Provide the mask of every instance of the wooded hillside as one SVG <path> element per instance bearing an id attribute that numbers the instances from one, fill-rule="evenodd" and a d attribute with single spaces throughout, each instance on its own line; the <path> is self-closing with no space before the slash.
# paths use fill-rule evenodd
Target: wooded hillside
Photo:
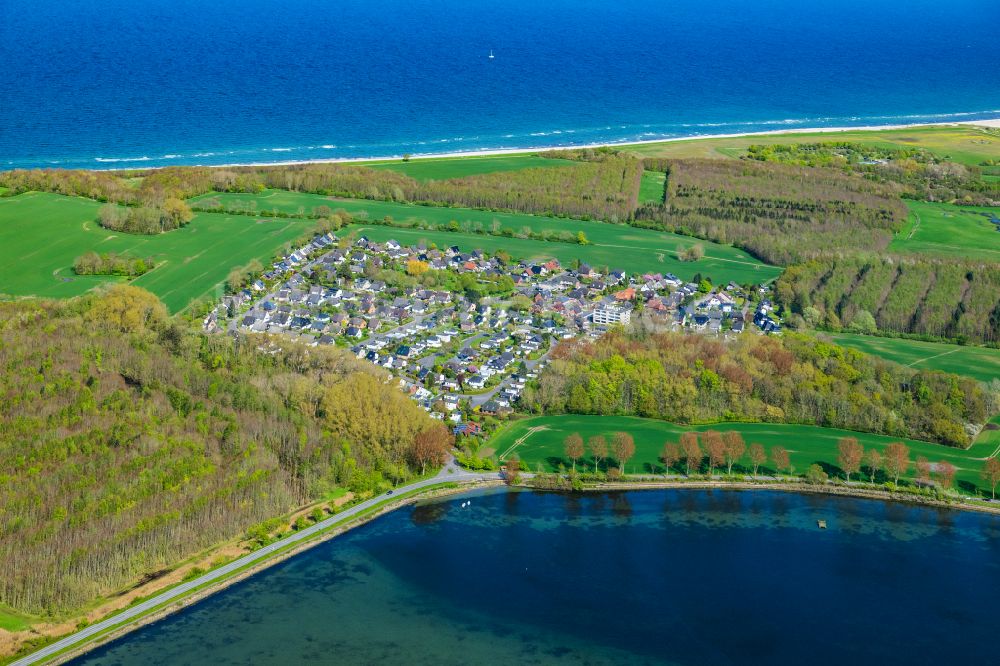
<path id="1" fill-rule="evenodd" d="M 266 338 L 245 338 L 237 344 L 226 336 L 202 336 L 167 318 L 162 305 L 150 293 L 122 285 L 102 295 L 60 303 L 29 301 L 0 304 L 0 530 L 0 602 L 32 614 L 74 609 L 102 595 L 121 590 L 203 548 L 244 533 L 249 527 L 323 495 L 337 484 L 370 493 L 410 477 L 414 436 L 433 424 L 427 415 L 386 380 L 382 371 L 337 349 L 305 348 L 281 340 L 281 348 Z"/>
<path id="2" fill-rule="evenodd" d="M 810 262 L 789 268 L 778 281 L 778 298 L 796 313 L 802 315 L 807 324 L 834 330 L 853 330 L 871 334 L 877 330 L 990 343 L 1000 341 L 1000 264 L 903 257 L 875 257 L 865 255 Z"/>
<path id="3" fill-rule="evenodd" d="M 885 249 L 906 218 L 907 212 L 896 185 L 872 182 L 860 176 L 835 170 L 743 161 L 711 160 L 672 160 L 660 167 L 669 169 L 665 202 L 661 205 L 642 205 L 635 214 L 638 224 L 736 245 L 771 263 L 786 265 L 832 252 L 859 250 L 876 251 Z"/>
<path id="4" fill-rule="evenodd" d="M 548 368 L 522 398 L 525 406 L 537 412 L 646 416 L 682 423 L 709 423 L 723 421 L 762 421 L 820 425 L 965 446 L 972 440 L 970 436 L 999 406 L 1000 397 L 988 394 L 973 380 L 937 372 L 918 372 L 803 335 L 787 334 L 781 338 L 744 335 L 730 341 L 675 333 L 643 336 L 610 333 L 594 341 L 577 340 L 560 343 Z"/>

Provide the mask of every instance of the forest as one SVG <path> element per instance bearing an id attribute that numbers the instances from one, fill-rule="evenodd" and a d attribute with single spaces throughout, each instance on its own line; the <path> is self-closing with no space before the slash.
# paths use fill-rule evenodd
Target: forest
<path id="1" fill-rule="evenodd" d="M 634 334 L 613 331 L 598 339 L 564 341 L 555 349 L 550 366 L 521 396 L 524 407 L 539 414 L 569 413 L 652 417 L 682 424 L 726 422 L 767 422 L 817 425 L 938 442 L 951 446 L 966 447 L 980 427 L 1000 406 L 1000 396 L 985 391 L 976 381 L 940 372 L 917 371 L 793 332 L 780 338 L 744 335 L 728 343 L 717 339 L 672 333 Z"/>
<path id="2" fill-rule="evenodd" d="M 752 145 L 748 147 L 747 158 L 758 161 L 816 167 L 831 167 L 858 174 L 872 181 L 897 184 L 901 187 L 901 195 L 907 198 L 929 201 L 939 201 L 979 206 L 1000 205 L 1000 183 L 982 179 L 983 169 L 976 166 L 968 166 L 941 158 L 924 149 L 907 149 L 850 142 L 823 142 L 798 144 Z"/>
<path id="3" fill-rule="evenodd" d="M 777 283 L 778 300 L 800 317 L 803 324 L 828 330 L 867 333 L 913 334 L 927 337 L 995 344 L 1000 341 L 1000 265 L 982 262 L 890 256 L 878 257 L 867 255 L 811 261 L 788 268 Z"/>
<path id="4" fill-rule="evenodd" d="M 428 461 L 425 434 L 438 425 L 390 383 L 381 369 L 334 348 L 307 348 L 262 337 L 202 336 L 168 315 L 155 296 L 135 287 L 118 284 L 107 291 L 64 302 L 28 300 L 0 304 L 0 503 L 0 603 L 30 614 L 61 613 L 126 588 L 198 551 L 244 533 L 250 527 L 324 495 L 335 487 L 346 487 L 361 495 L 378 492 L 413 477 Z"/>
<path id="5" fill-rule="evenodd" d="M 872 182 L 860 176 L 835 170 L 748 161 L 689 159 L 646 165 L 669 170 L 664 204 L 645 204 L 635 212 L 636 225 L 665 230 L 737 246 L 770 263 L 785 265 L 818 257 L 832 252 L 884 250 L 906 220 L 907 208 L 899 197 L 899 185 Z"/>

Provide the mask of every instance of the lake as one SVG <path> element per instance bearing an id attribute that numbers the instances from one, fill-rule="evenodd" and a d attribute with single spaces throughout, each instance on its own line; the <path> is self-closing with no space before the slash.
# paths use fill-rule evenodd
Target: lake
<path id="1" fill-rule="evenodd" d="M 491 490 L 406 507 L 296 556 L 172 616 L 134 632 L 73 662 L 86 665 L 359 663 L 408 664 L 522 663 L 529 664 L 735 664 L 988 663 L 994 659 L 996 627 L 993 611 L 1000 588 L 1000 517 L 867 500 L 766 491 L 668 490 L 583 494 Z M 818 519 L 827 520 L 828 530 L 817 529 Z"/>
<path id="2" fill-rule="evenodd" d="M 331 3 L 312 0 L 83 0 L 64 1 L 4 0 L 0 5 L 0 168 L 48 166 L 98 168 L 289 161 L 579 144 L 808 127 L 930 122 L 1000 117 L 1000 4 L 993 0 L 833 0 L 828 2 L 717 0 L 340 0 Z"/>

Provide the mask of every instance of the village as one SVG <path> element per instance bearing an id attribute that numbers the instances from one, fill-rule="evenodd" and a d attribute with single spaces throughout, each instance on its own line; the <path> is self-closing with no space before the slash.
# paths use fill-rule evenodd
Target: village
<path id="1" fill-rule="evenodd" d="M 544 367 L 554 342 L 579 336 L 598 337 L 613 326 L 645 325 L 655 330 L 690 330 L 708 335 L 733 336 L 752 330 L 760 334 L 780 334 L 781 324 L 768 297 L 771 286 L 712 285 L 706 280 L 688 283 L 671 274 L 628 275 L 624 270 L 599 271 L 583 262 L 567 268 L 555 260 L 532 262 L 512 260 L 504 254 L 422 244 L 406 247 L 392 239 L 380 244 L 362 236 L 352 240 L 327 232 L 280 259 L 244 290 L 226 296 L 202 323 L 206 333 L 265 333 L 279 335 L 314 346 L 338 345 L 391 372 L 405 392 L 436 418 L 453 422 L 458 433 L 469 426 L 462 416 L 472 411 L 501 416 L 511 412 L 524 387 Z"/>

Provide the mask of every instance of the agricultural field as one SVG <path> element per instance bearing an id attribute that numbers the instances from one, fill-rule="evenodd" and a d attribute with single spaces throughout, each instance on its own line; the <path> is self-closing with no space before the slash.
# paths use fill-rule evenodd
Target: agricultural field
<path id="1" fill-rule="evenodd" d="M 420 206 L 393 202 L 340 199 L 318 195 L 271 190 L 258 195 L 230 194 L 202 195 L 191 200 L 191 205 L 203 205 L 214 200 L 226 207 L 244 207 L 252 205 L 255 211 L 277 210 L 288 214 L 311 213 L 318 205 L 344 211 L 359 219 L 382 219 L 388 215 L 399 225 L 413 225 L 421 221 L 437 224 L 455 222 L 490 229 L 495 224 L 519 232 L 525 228 L 535 232 L 584 232 L 590 244 L 582 245 L 466 233 L 366 225 L 354 226 L 374 240 L 383 241 L 392 238 L 408 244 L 423 240 L 442 246 L 458 245 L 464 249 L 506 250 L 513 256 L 527 259 L 556 258 L 565 264 L 577 259 L 598 267 L 646 272 L 672 272 L 687 280 L 697 273 L 710 277 L 716 282 L 760 283 L 776 278 L 782 269 L 765 264 L 737 248 L 669 233 L 598 222 L 460 208 Z M 702 245 L 706 255 L 697 262 L 682 262 L 676 258 L 678 250 L 696 244 Z"/>
<path id="2" fill-rule="evenodd" d="M 593 435 L 603 435 L 610 441 L 614 432 L 623 431 L 633 436 L 637 452 L 626 468 L 626 474 L 663 474 L 664 468 L 658 457 L 666 441 L 677 441 L 682 432 L 713 430 L 722 431 L 735 430 L 741 433 L 748 444 L 755 442 L 762 444 L 768 452 L 771 446 L 779 445 L 787 449 L 795 472 L 802 473 L 812 464 L 820 464 L 829 473 L 837 473 L 837 442 L 841 437 L 854 436 L 867 448 L 876 447 L 882 449 L 891 442 L 903 441 L 909 446 L 912 460 L 925 455 L 931 462 L 948 461 L 957 466 L 956 483 L 960 490 L 970 492 L 973 486 L 982 486 L 980 472 L 985 458 L 995 453 L 1000 444 L 999 430 L 985 430 L 967 451 L 932 443 L 812 426 L 762 423 L 748 424 L 729 423 L 693 426 L 681 426 L 663 421 L 626 416 L 559 415 L 535 417 L 514 421 L 498 433 L 490 444 L 502 461 L 515 453 L 527 470 L 535 472 L 539 463 L 545 471 L 557 471 L 560 465 L 570 466 L 571 462 L 565 455 L 563 441 L 568 434 L 579 433 L 585 441 Z M 593 468 L 594 462 L 589 453 L 578 462 L 578 467 Z"/>
<path id="3" fill-rule="evenodd" d="M 912 253 L 1000 262 L 1000 208 L 954 206 L 950 204 L 910 201 L 906 203 L 910 211 L 906 226 L 898 233 L 889 246 L 889 251 Z M 990 219 L 998 219 L 998 224 L 992 223 Z"/>
<path id="4" fill-rule="evenodd" d="M 962 346 L 950 344 L 897 338 L 890 338 L 847 333 L 827 334 L 837 344 L 917 369 L 938 370 L 970 377 L 985 382 L 1000 378 L 1000 349 L 970 346 Z"/>
<path id="5" fill-rule="evenodd" d="M 232 267 L 246 264 L 252 259 L 269 260 L 282 246 L 298 237 L 313 224 L 310 220 L 280 219 L 200 213 L 184 228 L 152 236 L 110 232 L 95 222 L 100 203 L 85 199 L 45 193 L 28 193 L 0 200 L 0 293 L 16 296 L 67 297 L 79 295 L 98 285 L 122 279 L 109 276 L 76 276 L 72 268 L 75 258 L 88 251 L 124 253 L 139 257 L 152 257 L 161 262 L 154 270 L 134 280 L 132 284 L 148 289 L 161 298 L 172 313 L 180 312 L 193 301 L 216 292 Z"/>
<path id="6" fill-rule="evenodd" d="M 639 198 L 639 204 L 661 204 L 664 199 L 664 191 L 666 174 L 662 172 L 645 170 L 640 183 Z"/>
<path id="7" fill-rule="evenodd" d="M 449 179 L 494 172 L 513 171 L 529 168 L 563 166 L 574 166 L 580 163 L 571 160 L 551 159 L 535 154 L 521 154 L 517 155 L 473 156 L 438 158 L 419 158 L 404 162 L 400 160 L 377 162 L 360 162 L 360 166 L 390 170 L 413 178 L 420 181 Z"/>
<path id="8" fill-rule="evenodd" d="M 623 149 L 644 157 L 689 158 L 736 158 L 745 154 L 748 146 L 755 144 L 781 144 L 835 141 L 849 141 L 889 148 L 923 148 L 940 157 L 975 167 L 985 160 L 1000 158 L 1000 134 L 969 125 L 949 126 L 919 127 L 885 130 L 850 130 L 846 131 L 773 134 L 760 134 L 736 137 L 693 139 L 625 146 Z"/>

